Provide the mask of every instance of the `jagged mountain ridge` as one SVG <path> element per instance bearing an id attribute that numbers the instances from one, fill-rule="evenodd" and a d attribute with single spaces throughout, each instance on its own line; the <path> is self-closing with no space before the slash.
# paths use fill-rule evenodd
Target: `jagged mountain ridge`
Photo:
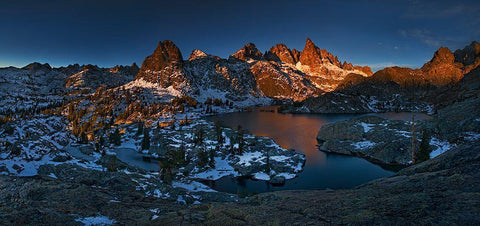
<path id="1" fill-rule="evenodd" d="M 371 71 L 369 67 L 354 66 L 350 63 L 340 63 L 337 57 L 323 49 L 319 49 L 309 38 L 303 51 L 291 50 L 283 44 L 277 44 L 263 55 L 253 43 L 249 43 L 233 54 L 227 60 L 216 56 L 209 55 L 199 50 L 194 50 L 187 61 L 183 60 L 179 48 L 169 40 L 160 42 L 154 53 L 146 58 L 136 78 L 154 83 L 158 83 L 161 87 L 166 88 L 171 86 L 185 94 L 196 96 L 200 99 L 209 94 L 222 99 L 244 99 L 250 97 L 266 97 L 279 99 L 302 100 L 309 96 L 317 96 L 323 92 L 332 90 L 349 74 L 359 74 L 363 76 L 371 76 Z M 217 90 L 217 95 L 212 91 Z"/>
<path id="2" fill-rule="evenodd" d="M 287 111 L 302 112 L 337 113 L 360 113 L 394 111 L 425 111 L 433 113 L 435 109 L 444 106 L 440 103 L 452 102 L 447 97 L 458 96 L 458 87 L 465 83 L 464 79 L 469 79 L 477 73 L 480 63 L 480 48 L 478 42 L 473 42 L 468 46 L 453 53 L 447 48 L 442 47 L 437 50 L 430 61 L 426 63 L 419 69 L 396 67 L 388 67 L 375 73 L 370 78 L 357 75 L 348 75 L 338 86 L 335 91 L 316 97 L 306 99 L 301 108 L 287 109 Z"/>

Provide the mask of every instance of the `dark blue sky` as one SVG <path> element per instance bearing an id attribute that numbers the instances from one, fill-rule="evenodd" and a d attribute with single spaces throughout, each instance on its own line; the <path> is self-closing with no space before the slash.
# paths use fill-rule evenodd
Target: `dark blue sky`
<path id="1" fill-rule="evenodd" d="M 429 60 L 438 47 L 446 46 L 452 49 L 462 48 L 474 40 L 480 40 L 480 1 L 299 1 L 235 1 L 231 0 L 165 1 L 126 1 L 122 0 L 44 1 L 0 0 L 0 66 L 22 66 L 34 61 L 47 62 L 54 66 L 61 66 L 74 63 L 110 66 L 135 62 L 140 65 L 144 58 L 152 53 L 160 40 L 170 39 L 176 43 L 186 59 L 193 49 L 200 49 L 210 54 L 226 57 L 249 42 L 254 42 L 261 51 L 267 50 L 276 43 L 285 43 L 288 47 L 302 50 L 308 36 L 321 48 L 325 48 L 343 60 L 362 65 L 369 65 L 375 68 L 394 64 L 406 66 L 417 67 Z"/>

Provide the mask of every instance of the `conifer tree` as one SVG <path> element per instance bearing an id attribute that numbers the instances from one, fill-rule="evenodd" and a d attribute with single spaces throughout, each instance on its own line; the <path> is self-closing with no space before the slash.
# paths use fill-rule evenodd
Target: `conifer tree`
<path id="1" fill-rule="evenodd" d="M 120 132 L 118 128 L 116 128 L 114 132 L 110 134 L 110 142 L 115 145 L 117 146 L 121 145 L 121 136 Z"/>
<path id="2" fill-rule="evenodd" d="M 144 135 L 142 141 L 142 150 L 148 150 L 150 147 L 150 137 L 148 129 L 144 129 L 143 131 Z"/>
<path id="3" fill-rule="evenodd" d="M 429 134 L 427 130 L 425 128 L 422 133 L 422 139 L 419 148 L 418 153 L 414 156 L 416 156 L 415 163 L 420 163 L 430 159 L 430 154 L 432 151 L 432 150 L 430 146 L 430 141 L 431 139 Z"/>
<path id="4" fill-rule="evenodd" d="M 222 130 L 221 123 L 222 122 L 219 121 L 215 122 L 215 130 L 218 144 L 220 145 L 223 144 L 224 140 L 224 138 L 222 134 Z"/>
<path id="5" fill-rule="evenodd" d="M 139 122 L 137 125 L 137 130 L 136 135 L 139 136 L 143 133 L 144 133 L 144 126 L 143 122 Z"/>
<path id="6" fill-rule="evenodd" d="M 201 167 L 205 167 L 209 162 L 209 153 L 208 155 L 207 151 L 203 150 L 199 150 L 198 153 L 198 165 Z"/>
<path id="7" fill-rule="evenodd" d="M 215 166 L 215 159 L 214 159 L 216 154 L 215 151 L 215 149 L 210 149 L 209 152 L 209 163 L 208 163 L 211 168 L 214 168 Z"/>
<path id="8" fill-rule="evenodd" d="M 244 142 L 244 132 L 241 126 L 239 125 L 238 124 L 237 131 L 237 136 L 236 140 L 238 144 L 238 149 L 236 151 L 238 152 L 235 154 L 241 155 L 243 154 Z"/>

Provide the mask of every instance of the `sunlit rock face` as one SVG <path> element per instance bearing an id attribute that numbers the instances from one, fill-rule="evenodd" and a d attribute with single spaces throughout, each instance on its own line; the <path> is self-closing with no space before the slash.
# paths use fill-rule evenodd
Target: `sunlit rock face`
<path id="1" fill-rule="evenodd" d="M 183 65 L 183 58 L 181 53 L 179 49 L 172 41 L 167 40 L 159 43 L 153 54 L 145 58 L 143 62 L 139 72 L 136 77 L 138 79 L 142 79 L 148 82 L 157 83 L 162 87 L 167 87 L 172 86 L 179 89 L 189 85 L 189 81 L 184 74 L 182 69 Z"/>
<path id="2" fill-rule="evenodd" d="M 296 64 L 297 68 L 308 75 L 320 77 L 324 79 L 331 80 L 343 80 L 347 75 L 352 73 L 359 74 L 363 76 L 368 76 L 372 75 L 371 69 L 367 66 L 354 66 L 353 64 L 346 62 L 341 63 L 338 58 L 324 49 L 321 49 L 316 46 L 311 39 L 307 39 L 305 46 L 301 53 L 300 52 L 299 60 Z M 327 91 L 333 90 L 338 82 L 330 82 L 331 88 L 326 90 Z"/>
<path id="3" fill-rule="evenodd" d="M 248 44 L 242 47 L 242 49 L 241 49 L 230 56 L 230 58 L 232 58 L 244 61 L 255 60 L 263 60 L 264 58 L 263 54 L 261 53 L 253 43 L 248 43 Z"/>
<path id="4" fill-rule="evenodd" d="M 413 85 L 428 86 L 442 86 L 457 82 L 463 78 L 463 74 L 471 70 L 480 64 L 478 59 L 479 45 L 476 41 L 464 49 L 453 53 L 446 48 L 441 48 L 434 54 L 433 58 L 420 69 L 393 67 L 386 68 L 373 74 L 369 66 L 358 66 L 345 61 L 341 62 L 338 58 L 329 52 L 316 46 L 311 39 L 307 39 L 303 50 L 300 52 L 295 49 L 290 49 L 284 44 L 277 44 L 262 54 L 253 43 L 249 43 L 225 59 L 208 54 L 200 50 L 193 50 L 188 60 L 183 60 L 179 48 L 171 41 L 161 41 L 153 54 L 145 59 L 136 78 L 159 85 L 164 88 L 170 87 L 190 95 L 215 95 L 223 98 L 227 96 L 237 99 L 243 99 L 251 97 L 265 97 L 301 101 L 308 97 L 318 96 L 325 92 L 333 91 L 338 88 L 345 90 L 360 83 L 371 82 L 381 83 L 394 82 L 403 87 L 408 87 Z"/>
<path id="5" fill-rule="evenodd" d="M 286 63 L 294 65 L 298 62 L 300 53 L 296 50 L 294 49 L 293 51 L 288 48 L 285 44 L 278 44 L 270 48 L 270 50 L 265 53 L 265 57 L 267 60 Z"/>
<path id="6" fill-rule="evenodd" d="M 462 64 L 460 63 L 456 63 L 454 55 L 448 48 L 443 47 L 436 51 L 432 59 L 421 68 L 426 81 L 434 85 L 444 85 L 460 81 L 463 77 L 462 68 L 461 70 Z"/>

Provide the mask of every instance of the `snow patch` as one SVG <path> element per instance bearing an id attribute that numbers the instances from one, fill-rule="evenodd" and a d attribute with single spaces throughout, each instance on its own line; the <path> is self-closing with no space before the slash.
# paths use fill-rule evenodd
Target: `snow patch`
<path id="1" fill-rule="evenodd" d="M 192 178 L 202 179 L 211 180 L 217 180 L 221 178 L 222 177 L 231 175 L 236 176 L 238 176 L 238 172 L 236 172 L 232 166 L 228 163 L 227 159 L 223 159 L 220 157 L 215 157 L 215 167 L 213 168 L 197 174 L 193 175 Z"/>
<path id="2" fill-rule="evenodd" d="M 238 163 L 238 164 L 246 166 L 250 166 L 252 161 L 258 161 L 266 157 L 262 157 L 263 154 L 260 152 L 256 151 L 257 152 L 242 153 L 244 154 L 240 156 L 236 156 L 241 160 Z"/>
<path id="3" fill-rule="evenodd" d="M 261 180 L 266 180 L 266 181 L 270 180 L 270 176 L 267 174 L 263 172 L 258 172 L 254 174 L 253 177 L 254 179 Z"/>
<path id="4" fill-rule="evenodd" d="M 434 146 L 437 148 L 430 153 L 430 157 L 431 159 L 436 157 L 447 151 L 456 146 L 456 145 L 450 143 L 446 141 L 442 141 L 436 138 L 432 138 L 430 142 L 430 145 Z"/>
<path id="5" fill-rule="evenodd" d="M 374 124 L 370 124 L 362 122 L 360 124 L 363 128 L 364 132 L 367 133 L 371 130 L 373 129 L 371 128 L 375 125 Z"/>
<path id="6" fill-rule="evenodd" d="M 362 141 L 360 142 L 352 143 L 351 145 L 357 149 L 361 149 L 362 150 L 370 148 L 375 146 L 376 144 L 375 142 L 369 141 Z"/>
<path id="7" fill-rule="evenodd" d="M 216 192 L 216 191 L 203 184 L 199 182 L 194 181 L 186 182 L 174 181 L 172 184 L 173 187 L 186 189 L 187 191 L 194 192 Z"/>
<path id="8" fill-rule="evenodd" d="M 95 226 L 102 225 L 112 225 L 116 223 L 116 221 L 105 216 L 96 216 L 94 217 L 89 217 L 79 218 L 75 219 L 75 221 L 80 222 L 87 226 L 92 226 L 97 225 Z"/>

